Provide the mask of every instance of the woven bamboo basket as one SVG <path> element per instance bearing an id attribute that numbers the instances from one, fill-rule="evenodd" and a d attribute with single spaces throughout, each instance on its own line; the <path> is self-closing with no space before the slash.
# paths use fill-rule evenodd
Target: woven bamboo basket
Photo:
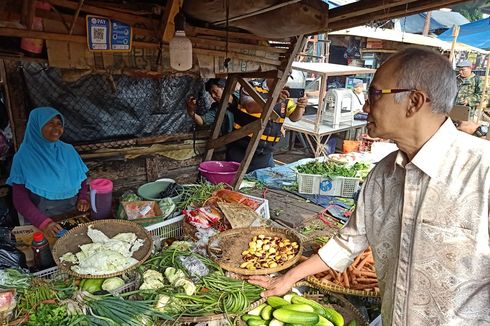
<path id="1" fill-rule="evenodd" d="M 344 318 L 344 322 L 346 326 L 351 320 L 357 320 L 360 326 L 367 326 L 370 324 L 363 315 L 359 311 L 356 307 L 345 298 L 339 294 L 335 294 L 324 289 L 316 287 L 316 286 L 304 281 L 295 284 L 295 287 L 307 287 L 304 296 L 310 299 L 317 301 L 321 301 L 325 295 L 327 295 L 335 298 L 337 302 L 336 304 L 326 304 L 325 306 L 330 306 L 336 310 L 341 313 Z"/>
<path id="2" fill-rule="evenodd" d="M 307 277 L 305 280 L 313 286 L 319 289 L 323 289 L 332 292 L 363 297 L 376 297 L 374 298 L 380 297 L 380 293 L 378 292 L 361 290 L 357 290 L 346 288 L 328 281 L 322 281 L 312 275 Z"/>
<path id="3" fill-rule="evenodd" d="M 107 278 L 121 275 L 135 268 L 144 262 L 150 256 L 153 245 L 152 238 L 149 232 L 138 224 L 130 221 L 109 219 L 111 220 L 100 220 L 82 224 L 72 229 L 56 242 L 52 251 L 53 257 L 56 263 L 61 270 L 66 273 L 79 278 Z M 79 246 L 85 244 L 92 243 L 91 239 L 87 236 L 88 227 L 93 224 L 93 228 L 101 231 L 110 238 L 120 233 L 126 233 L 128 232 L 135 233 L 138 239 L 143 239 L 144 243 L 142 247 L 132 255 L 139 262 L 121 271 L 102 275 L 80 274 L 71 270 L 72 262 L 60 262 L 60 257 L 69 252 L 75 253 L 79 251 Z"/>
<path id="4" fill-rule="evenodd" d="M 292 266 L 298 261 L 302 254 L 303 248 L 300 237 L 293 231 L 286 229 L 270 227 L 251 227 L 247 228 L 238 228 L 224 231 L 210 238 L 208 245 L 208 252 L 210 256 L 221 268 L 234 273 L 242 275 L 264 275 L 279 272 Z M 254 237 L 262 234 L 268 236 L 276 236 L 297 242 L 299 246 L 298 251 L 293 258 L 274 268 L 269 268 L 250 270 L 239 267 L 244 262 L 242 258 L 242 252 L 248 249 L 248 244 Z M 219 249 L 219 253 L 215 252 Z"/>

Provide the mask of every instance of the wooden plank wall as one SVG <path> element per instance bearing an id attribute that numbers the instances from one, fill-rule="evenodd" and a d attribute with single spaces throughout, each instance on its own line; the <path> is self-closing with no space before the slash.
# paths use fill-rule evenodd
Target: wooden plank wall
<path id="1" fill-rule="evenodd" d="M 99 158 L 83 159 L 89 168 L 89 178 L 108 178 L 114 181 L 114 196 L 118 196 L 127 190 L 132 189 L 136 191 L 139 186 L 149 181 L 153 181 L 163 177 L 175 179 L 178 183 L 194 183 L 197 178 L 197 166 L 202 160 L 202 156 L 195 156 L 186 160 L 175 160 L 155 154 L 150 154 L 131 159 L 126 159 L 122 156 L 114 158 Z M 15 134 L 14 136 L 19 144 L 21 143 L 25 130 L 27 119 L 28 96 L 26 92 L 22 74 L 17 68 L 19 62 L 11 60 L 0 61 L 5 67 L 6 82 L 8 83 L 8 98 L 12 114 L 10 118 L 15 128 Z M 161 144 L 182 144 L 187 140 L 192 139 L 192 134 L 186 135 L 179 135 L 175 137 L 169 136 L 168 142 L 164 140 L 159 142 Z M 151 147 L 151 136 L 147 139 L 142 139 L 141 143 Z M 205 138 L 204 134 L 199 134 L 199 139 Z"/>

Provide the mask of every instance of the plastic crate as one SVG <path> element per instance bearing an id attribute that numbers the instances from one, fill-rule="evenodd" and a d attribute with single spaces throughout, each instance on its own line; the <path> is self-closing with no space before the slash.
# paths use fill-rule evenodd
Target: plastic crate
<path id="1" fill-rule="evenodd" d="M 51 268 L 40 271 L 32 274 L 36 277 L 41 278 L 48 280 L 62 280 L 66 279 L 70 276 L 63 272 L 56 266 Z M 135 279 L 128 282 L 111 292 L 117 294 L 129 292 L 137 289 L 138 283 L 139 285 L 139 280 Z"/>
<path id="2" fill-rule="evenodd" d="M 338 177 L 328 178 L 318 175 L 297 173 L 298 191 L 301 194 L 307 194 L 320 195 L 335 196 L 353 198 L 359 187 L 361 179 L 356 177 Z"/>
<path id="3" fill-rule="evenodd" d="M 145 227 L 148 232 L 154 236 L 158 237 L 163 240 L 169 238 L 178 238 L 182 237 L 183 233 L 183 222 L 184 218 L 183 214 L 168 220 L 150 225 Z M 270 219 L 270 214 L 268 200 L 263 198 L 256 197 L 243 194 L 245 196 L 254 200 L 261 204 L 259 206 L 255 211 L 265 219 L 267 220 Z"/>

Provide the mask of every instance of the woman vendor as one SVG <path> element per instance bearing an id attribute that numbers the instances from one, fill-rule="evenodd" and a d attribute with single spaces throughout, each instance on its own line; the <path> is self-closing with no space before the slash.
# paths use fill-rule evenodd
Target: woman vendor
<path id="1" fill-rule="evenodd" d="M 56 109 L 49 107 L 40 107 L 31 111 L 29 117 L 23 142 L 14 157 L 10 175 L 7 182 L 13 189 L 13 200 L 15 208 L 25 218 L 48 235 L 54 236 L 63 229 L 49 217 L 67 213 L 76 209 L 80 211 L 86 211 L 90 208 L 87 199 L 86 175 L 88 169 L 72 145 L 59 140 L 64 130 L 64 118 Z"/>

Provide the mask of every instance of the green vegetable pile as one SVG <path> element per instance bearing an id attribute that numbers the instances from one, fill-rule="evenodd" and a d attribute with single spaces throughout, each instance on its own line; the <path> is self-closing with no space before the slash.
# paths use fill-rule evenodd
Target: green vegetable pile
<path id="1" fill-rule="evenodd" d="M 158 300 L 157 306 L 160 311 L 166 313 L 175 318 L 182 316 L 200 316 L 221 313 L 234 315 L 244 313 L 251 303 L 260 299 L 260 294 L 263 289 L 248 282 L 227 277 L 219 266 L 210 259 L 192 251 L 190 247 L 185 248 L 181 242 L 175 247 L 166 249 L 151 258 L 140 267 L 145 281 L 140 288 L 139 295 L 143 296 L 143 300 L 154 299 Z M 208 271 L 204 274 L 197 278 L 196 273 L 192 273 L 188 270 L 196 269 L 196 264 Z M 182 259 L 194 258 L 195 265 L 190 266 L 183 263 Z M 189 286 L 190 279 L 194 280 L 194 287 Z M 168 281 L 164 281 L 163 273 Z"/>
<path id="2" fill-rule="evenodd" d="M 228 186 L 222 183 L 215 185 L 207 183 L 198 183 L 200 184 L 193 185 L 183 186 L 183 193 L 182 198 L 178 206 L 178 210 L 186 209 L 190 206 L 197 207 L 201 207 L 208 198 L 211 197 L 212 193 L 218 190 L 223 189 Z"/>
<path id="3" fill-rule="evenodd" d="M 323 162 L 317 161 L 312 161 L 302 165 L 301 165 L 296 168 L 299 173 L 318 175 L 331 178 L 334 177 L 354 177 L 359 176 L 359 171 L 365 171 L 369 172 L 370 164 L 358 162 L 353 165 L 349 167 L 344 164 L 328 161 Z"/>

